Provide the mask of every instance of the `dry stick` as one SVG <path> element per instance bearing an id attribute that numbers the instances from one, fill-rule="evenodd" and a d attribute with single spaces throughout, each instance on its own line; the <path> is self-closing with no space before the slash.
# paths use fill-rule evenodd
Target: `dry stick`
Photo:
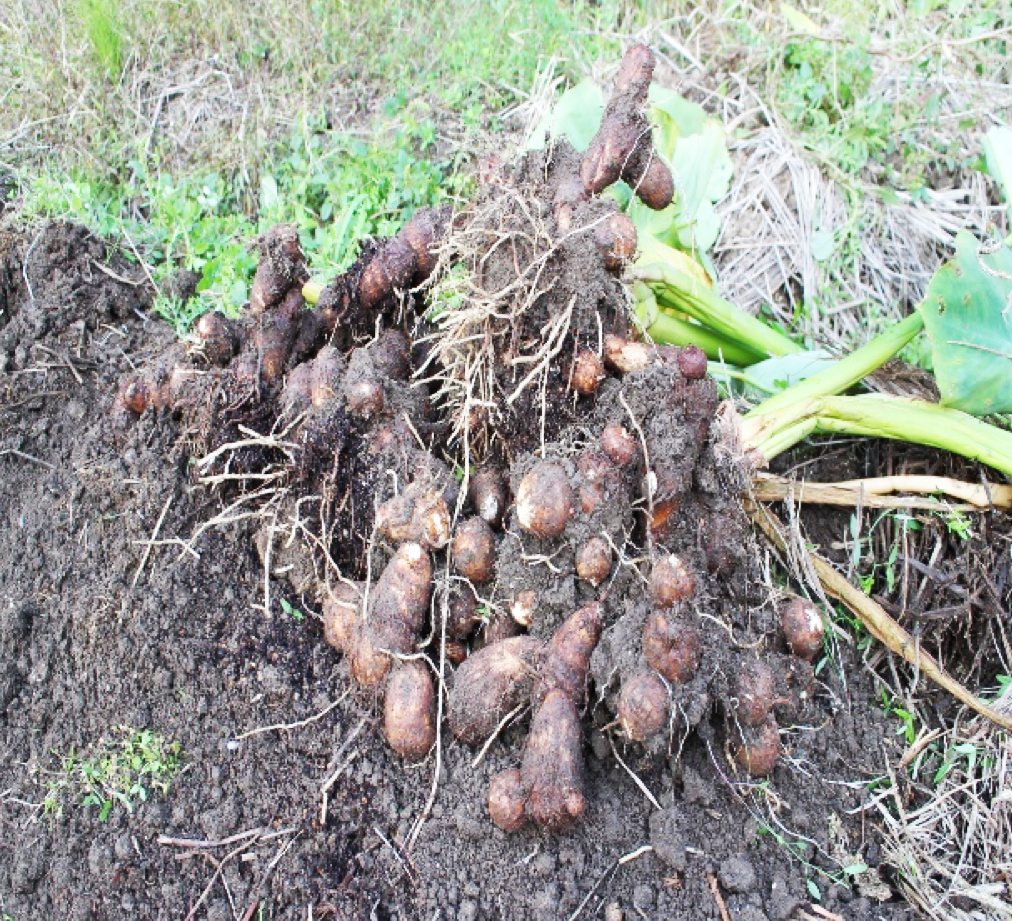
<path id="1" fill-rule="evenodd" d="M 866 507 L 889 508 L 897 507 L 965 511 L 1012 508 L 1012 486 L 1001 484 L 973 484 L 951 478 L 919 475 L 882 477 L 827 483 L 799 482 L 768 473 L 758 473 L 754 477 L 752 486 L 755 498 L 760 501 L 777 501 L 792 497 L 800 502 L 848 506 L 854 506 L 859 499 Z M 954 505 L 937 499 L 890 496 L 886 494 L 900 491 L 926 494 L 943 493 L 960 500 L 962 504 Z"/>
<path id="2" fill-rule="evenodd" d="M 179 838 L 164 835 L 160 835 L 156 840 L 157 844 L 192 849 L 212 849 L 230 845 L 248 838 L 255 837 L 262 842 L 297 831 L 297 827 L 291 826 L 272 832 L 267 832 L 265 827 L 259 827 L 221 839 L 215 840 Z"/>
<path id="3" fill-rule="evenodd" d="M 157 537 L 173 499 L 173 495 L 170 494 L 163 508 L 155 526 L 150 539 L 147 543 L 146 547 L 132 581 L 132 588 L 136 587 L 139 578 L 149 558 L 153 544 Z"/>
<path id="4" fill-rule="evenodd" d="M 277 730 L 290 730 L 300 728 L 310 724 L 320 719 L 344 701 L 352 691 L 350 687 L 343 695 L 316 714 L 303 720 L 291 723 L 271 725 L 252 729 L 237 736 L 232 740 L 238 742 L 259 734 Z"/>
<path id="5" fill-rule="evenodd" d="M 891 651 L 902 658 L 964 704 L 1007 731 L 1012 731 L 1012 717 L 1001 714 L 980 700 L 946 672 L 930 654 L 921 649 L 910 634 L 901 626 L 877 603 L 853 586 L 824 559 L 811 552 L 810 559 L 816 575 L 827 593 L 841 601 L 855 614 L 870 633 Z M 782 525 L 773 513 L 761 505 L 756 505 L 746 500 L 745 507 L 752 519 L 775 545 L 787 552 L 787 542 L 782 533 Z"/>
<path id="6" fill-rule="evenodd" d="M 19 457 L 23 459 L 43 466 L 51 470 L 56 470 L 55 465 L 34 456 L 16 449 L 11 448 L 9 449 L 0 450 L 0 456 L 11 455 Z"/>
<path id="7" fill-rule="evenodd" d="M 442 728 L 446 689 L 445 683 L 446 673 L 446 630 L 448 614 L 449 584 L 449 568 L 444 569 L 443 582 L 441 624 L 441 634 L 439 648 L 439 660 L 437 706 L 436 720 L 435 759 L 432 782 L 428 798 L 409 835 L 405 848 L 406 852 L 410 853 L 434 804 L 438 790 L 440 772 L 442 765 Z"/>
<path id="8" fill-rule="evenodd" d="M 725 902 L 719 888 L 717 880 L 712 872 L 707 871 L 706 877 L 709 888 L 719 911 L 722 921 L 731 921 Z"/>
<path id="9" fill-rule="evenodd" d="M 476 768 L 480 764 L 490 747 L 502 730 L 513 718 L 517 716 L 526 708 L 526 704 L 521 703 L 503 717 L 487 739 L 478 753 L 472 762 L 472 768 Z"/>

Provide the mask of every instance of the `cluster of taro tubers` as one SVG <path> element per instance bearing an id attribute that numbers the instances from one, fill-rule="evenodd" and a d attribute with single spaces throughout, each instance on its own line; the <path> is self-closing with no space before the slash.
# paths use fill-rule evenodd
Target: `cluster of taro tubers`
<path id="1" fill-rule="evenodd" d="M 716 716 L 723 726 L 733 762 L 754 776 L 771 774 L 781 748 L 776 714 L 792 715 L 810 699 L 814 678 L 809 662 L 821 649 L 822 622 L 816 608 L 796 597 L 781 607 L 779 631 L 748 613 L 750 544 L 738 497 L 743 477 L 723 440 L 717 392 L 701 349 L 651 346 L 634 340 L 620 272 L 636 250 L 635 227 L 600 191 L 622 178 L 650 208 L 664 208 L 673 198 L 672 174 L 654 152 L 644 108 L 654 63 L 650 50 L 638 44 L 626 54 L 599 133 L 581 158 L 561 142 L 550 157 L 493 172 L 472 215 L 419 211 L 395 238 L 366 245 L 355 265 L 324 290 L 315 309 L 306 309 L 302 288 L 308 277 L 295 228 L 281 225 L 265 234 L 247 313 L 237 321 L 214 313 L 200 319 L 189 355 L 177 348 L 149 371 L 123 380 L 116 404 L 124 418 L 163 409 L 183 418 L 227 488 L 244 488 L 241 476 L 281 469 L 312 573 L 292 585 L 319 598 L 326 641 L 345 656 L 354 682 L 382 696 L 384 733 L 392 748 L 406 760 L 424 759 L 437 738 L 437 678 L 446 675 L 448 728 L 463 744 L 482 745 L 529 706 L 533 715 L 519 766 L 491 778 L 488 809 L 496 826 L 513 831 L 530 820 L 547 829 L 563 829 L 586 811 L 582 750 L 587 711 L 609 711 L 626 742 L 660 751 L 672 737 Z M 537 261 L 542 291 L 522 312 L 461 309 L 452 341 L 418 309 L 424 290 L 455 256 L 477 275 L 501 276 L 499 292 Z M 490 365 L 482 406 L 434 401 L 433 392 L 473 359 Z M 539 444 L 530 445 L 529 421 L 540 402 L 533 390 L 514 406 L 537 355 L 545 355 Z M 448 436 L 461 430 L 455 412 L 489 429 L 482 456 L 474 457 Z M 540 253 L 517 234 L 504 246 L 516 215 L 534 210 L 549 247 Z M 569 323 L 546 350 L 545 333 L 561 316 Z M 544 403 L 549 392 L 558 419 L 545 435 Z M 461 234 L 480 243 L 463 257 L 453 247 Z M 478 214 L 496 214 L 497 227 L 476 224 Z M 725 631 L 703 626 L 703 617 L 724 622 Z M 435 365 L 437 386 L 421 376 Z"/>

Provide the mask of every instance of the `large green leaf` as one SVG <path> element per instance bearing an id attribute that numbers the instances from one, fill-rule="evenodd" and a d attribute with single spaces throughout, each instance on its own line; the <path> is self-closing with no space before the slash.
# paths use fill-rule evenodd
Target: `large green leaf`
<path id="1" fill-rule="evenodd" d="M 660 212 L 653 212 L 637 201 L 630 206 L 629 213 L 635 223 L 668 244 L 690 252 L 706 253 L 718 237 L 720 222 L 713 205 L 728 192 L 732 173 L 732 164 L 728 153 L 725 133 L 719 121 L 708 116 L 702 107 L 685 99 L 671 89 L 652 85 L 649 93 L 655 145 L 659 153 L 670 165 L 675 180 L 676 198 L 672 205 Z"/>
<path id="2" fill-rule="evenodd" d="M 1009 215 L 1012 216 L 1012 128 L 1005 126 L 994 126 L 987 133 L 984 138 L 983 144 L 988 171 L 1000 186 L 1009 211 Z"/>
<path id="3" fill-rule="evenodd" d="M 600 88 L 588 77 L 575 86 L 564 92 L 551 112 L 542 119 L 523 145 L 524 150 L 542 150 L 551 138 L 566 137 L 577 151 L 585 151 L 599 128 L 601 123 L 605 104 L 604 96 Z"/>
<path id="4" fill-rule="evenodd" d="M 1012 411 L 1012 251 L 1005 243 L 996 248 L 983 246 L 969 232 L 961 231 L 956 236 L 956 256 L 937 271 L 919 308 L 932 345 L 934 369 L 943 404 L 977 415 Z"/>

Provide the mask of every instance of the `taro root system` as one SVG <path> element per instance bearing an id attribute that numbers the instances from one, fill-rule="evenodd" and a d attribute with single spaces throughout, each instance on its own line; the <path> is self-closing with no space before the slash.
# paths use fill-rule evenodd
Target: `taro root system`
<path id="1" fill-rule="evenodd" d="M 810 602 L 769 589 L 741 497 L 750 480 L 732 408 L 721 403 L 702 348 L 649 345 L 638 332 L 626 267 L 637 251 L 637 228 L 603 191 L 622 179 L 648 208 L 663 209 L 673 198 L 672 174 L 654 150 L 644 105 L 655 61 L 649 49 L 637 44 L 625 56 L 599 131 L 584 154 L 562 140 L 513 162 L 484 161 L 474 202 L 465 208 L 421 211 L 393 238 L 364 244 L 356 264 L 322 290 L 313 288 L 294 227 L 276 226 L 258 241 L 261 257 L 244 317 L 203 316 L 194 343 L 177 345 L 150 368 L 122 382 L 115 406 L 124 424 L 146 412 L 172 413 L 192 445 L 198 471 L 229 500 L 261 509 L 260 554 L 268 571 L 323 613 L 325 640 L 346 659 L 354 681 L 377 700 L 387 741 L 403 759 L 418 761 L 451 736 L 479 750 L 513 720 L 529 720 L 529 732 L 513 768 L 488 779 L 490 820 L 509 831 L 531 822 L 553 831 L 578 821 L 588 807 L 582 753 L 590 731 L 670 758 L 692 731 L 711 739 L 730 773 L 760 778 L 771 774 L 780 754 L 779 724 L 800 721 L 815 704 L 813 659 L 822 648 L 823 621 Z"/>

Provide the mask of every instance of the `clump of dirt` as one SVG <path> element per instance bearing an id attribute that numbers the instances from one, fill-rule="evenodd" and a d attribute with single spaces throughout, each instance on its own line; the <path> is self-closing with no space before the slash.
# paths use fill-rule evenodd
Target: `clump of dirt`
<path id="1" fill-rule="evenodd" d="M 842 654 L 819 673 L 783 641 L 774 592 L 739 505 L 743 476 L 697 350 L 653 349 L 631 342 L 620 270 L 629 250 L 625 225 L 583 178 L 587 161 L 563 145 L 487 173 L 479 203 L 441 241 L 429 214 L 422 237 L 368 245 L 354 271 L 332 283 L 316 311 L 302 308 L 302 257 L 286 228 L 265 240 L 248 316 L 237 324 L 211 317 L 189 351 L 144 319 L 145 294 L 128 265 L 81 229 L 56 225 L 8 250 L 0 271 L 9 318 L 0 333 L 0 429 L 7 529 L 0 538 L 3 638 L 12 664 L 0 686 L 0 815 L 13 843 L 0 865 L 0 907 L 18 917 L 306 917 L 594 917 L 613 904 L 628 917 L 788 918 L 816 890 L 824 906 L 857 919 L 904 917 L 875 871 L 877 843 L 859 816 L 883 746 L 890 744 L 866 679 Z M 38 806 L 63 753 L 93 749 L 119 725 L 153 729 L 181 743 L 187 767 L 167 793 L 98 822 L 94 810 L 69 801 L 58 818 Z M 429 683 L 404 760 L 393 753 L 399 691 L 408 672 Z M 489 784 L 505 792 L 512 835 L 489 824 Z M 411 290 L 434 276 L 427 316 Z M 855 882 L 840 869 L 862 861 L 871 869 Z"/>

